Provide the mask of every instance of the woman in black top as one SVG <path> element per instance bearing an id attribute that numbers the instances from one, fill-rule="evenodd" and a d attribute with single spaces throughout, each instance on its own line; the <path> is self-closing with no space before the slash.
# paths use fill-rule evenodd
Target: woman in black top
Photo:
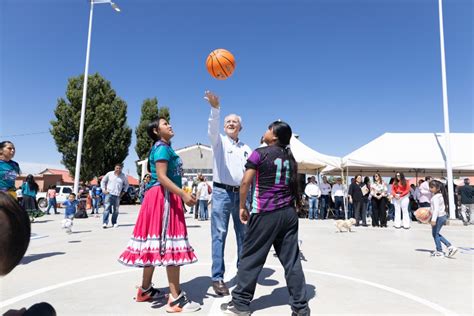
<path id="1" fill-rule="evenodd" d="M 362 214 L 362 226 L 367 226 L 366 221 L 366 211 L 362 209 L 363 205 L 363 195 L 361 187 L 362 178 L 363 177 L 359 174 L 355 176 L 355 182 L 350 185 L 348 193 L 349 201 L 353 206 L 356 222 L 355 226 L 359 226 L 361 218 L 361 212 Z"/>

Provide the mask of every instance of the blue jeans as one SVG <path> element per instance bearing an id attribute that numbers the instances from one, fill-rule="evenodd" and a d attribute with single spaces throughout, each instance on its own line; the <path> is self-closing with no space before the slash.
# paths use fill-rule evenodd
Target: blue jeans
<path id="1" fill-rule="evenodd" d="M 114 196 L 116 195 L 107 194 L 105 197 L 105 210 L 103 214 L 103 224 L 108 224 L 108 221 L 109 213 L 112 212 L 112 225 L 116 224 L 119 213 L 120 196 Z"/>
<path id="2" fill-rule="evenodd" d="M 96 212 L 94 213 L 98 214 L 99 212 L 99 210 L 100 198 L 98 197 L 92 199 L 92 213 Z"/>
<path id="3" fill-rule="evenodd" d="M 443 225 L 446 223 L 447 217 L 445 214 L 444 216 L 440 217 L 437 218 L 435 226 L 432 226 L 432 235 L 434 239 L 436 247 L 436 250 L 440 252 L 442 251 L 442 247 L 441 243 L 445 244 L 447 246 L 445 247 L 450 247 L 451 243 L 440 234 L 440 231 Z"/>
<path id="4" fill-rule="evenodd" d="M 200 203 L 199 210 L 199 216 L 201 220 L 208 220 L 208 201 L 206 200 L 199 200 L 199 205 Z"/>
<path id="5" fill-rule="evenodd" d="M 316 197 L 309 197 L 309 211 L 308 218 L 311 219 L 317 219 L 318 217 L 318 198 Z"/>
<path id="6" fill-rule="evenodd" d="M 218 281 L 223 280 L 225 270 L 224 255 L 225 242 L 228 230 L 230 215 L 233 219 L 233 224 L 237 242 L 238 258 L 240 258 L 245 232 L 245 226 L 240 222 L 239 213 L 239 192 L 233 192 L 213 186 L 212 200 L 211 223 L 212 251 L 212 281 Z"/>
<path id="7" fill-rule="evenodd" d="M 321 195 L 321 207 L 320 214 L 322 219 L 325 219 L 327 214 L 327 210 L 329 206 L 329 195 Z"/>
<path id="8" fill-rule="evenodd" d="M 48 214 L 49 214 L 50 208 L 53 207 L 55 213 L 57 213 L 57 203 L 56 198 L 49 198 L 48 201 L 48 206 L 46 212 Z"/>

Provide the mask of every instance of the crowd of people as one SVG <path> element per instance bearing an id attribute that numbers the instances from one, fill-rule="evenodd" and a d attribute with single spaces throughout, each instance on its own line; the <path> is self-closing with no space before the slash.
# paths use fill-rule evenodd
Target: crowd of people
<path id="1" fill-rule="evenodd" d="M 342 178 L 338 177 L 334 179 L 333 183 L 329 182 L 326 176 L 322 176 L 322 183 L 318 184 L 315 176 L 308 177 L 303 194 L 302 215 L 310 220 L 331 218 L 338 219 L 356 218 L 356 226 L 368 226 L 366 219 L 370 218 L 372 227 L 387 227 L 387 221 L 393 220 L 395 228 L 409 229 L 412 221 L 416 221 L 414 213 L 419 207 L 430 208 L 433 195 L 429 186 L 434 177 L 428 176 L 419 180 L 416 185 L 414 183 L 410 184 L 402 172 L 396 172 L 387 184 L 379 173 L 375 173 L 372 177 L 365 176 L 364 178 L 359 174 L 352 178 L 348 186 L 343 184 Z M 474 189 L 470 184 L 469 178 L 464 178 L 464 186 L 455 186 L 455 193 L 456 217 L 462 220 L 464 225 L 474 224 L 474 216 L 470 216 L 474 208 Z M 437 180 L 446 187 L 446 179 L 442 178 Z"/>

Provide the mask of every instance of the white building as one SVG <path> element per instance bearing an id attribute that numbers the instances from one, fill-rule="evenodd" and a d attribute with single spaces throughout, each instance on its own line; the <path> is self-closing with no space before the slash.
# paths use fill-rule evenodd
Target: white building
<path id="1" fill-rule="evenodd" d="M 183 162 L 183 168 L 184 173 L 183 177 L 192 177 L 192 178 L 196 177 L 198 173 L 202 173 L 206 177 L 208 181 L 212 181 L 213 156 L 211 147 L 210 146 L 197 143 L 197 144 L 178 149 L 176 152 L 179 155 Z M 148 159 L 143 160 L 136 163 L 141 167 L 141 180 L 146 173 L 148 173 L 147 170 Z"/>

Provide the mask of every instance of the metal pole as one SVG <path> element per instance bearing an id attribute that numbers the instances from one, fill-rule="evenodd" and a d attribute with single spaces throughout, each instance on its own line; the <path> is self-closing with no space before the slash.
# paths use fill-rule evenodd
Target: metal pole
<path id="1" fill-rule="evenodd" d="M 80 124 L 78 144 L 77 152 L 76 165 L 74 180 L 74 191 L 77 195 L 79 188 L 80 172 L 82 149 L 83 141 L 84 125 L 86 104 L 87 90 L 88 77 L 89 59 L 90 48 L 92 27 L 93 11 L 94 4 L 93 0 L 90 1 L 91 4 L 89 23 L 88 38 L 87 43 L 86 58 L 84 78 L 83 89 L 82 103 L 81 110 Z"/>
<path id="2" fill-rule="evenodd" d="M 445 55 L 444 34 L 443 17 L 442 4 L 442 0 L 438 0 L 439 8 L 439 17 L 440 39 L 441 59 L 442 81 L 443 104 L 444 124 L 445 133 L 446 159 L 447 181 L 449 201 L 450 213 L 450 219 L 456 219 L 456 210 L 454 200 L 454 195 L 453 178 L 451 161 L 450 138 L 449 116 L 448 105 L 447 85 L 446 70 Z"/>

